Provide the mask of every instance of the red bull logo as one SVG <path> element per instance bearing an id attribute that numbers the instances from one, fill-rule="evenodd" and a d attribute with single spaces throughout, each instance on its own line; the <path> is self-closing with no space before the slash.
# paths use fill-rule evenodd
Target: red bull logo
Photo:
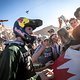
<path id="1" fill-rule="evenodd" d="M 29 19 L 25 18 L 19 18 L 18 21 L 20 27 L 24 28 L 25 24 L 28 23 L 29 23 Z"/>

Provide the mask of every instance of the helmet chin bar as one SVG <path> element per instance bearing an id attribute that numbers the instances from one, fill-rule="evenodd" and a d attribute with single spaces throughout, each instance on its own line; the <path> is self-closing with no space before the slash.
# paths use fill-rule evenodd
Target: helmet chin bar
<path id="1" fill-rule="evenodd" d="M 25 35 L 25 39 L 22 39 L 28 44 L 29 43 L 33 44 L 34 40 L 35 42 L 36 37 L 34 36 L 29 35 Z"/>

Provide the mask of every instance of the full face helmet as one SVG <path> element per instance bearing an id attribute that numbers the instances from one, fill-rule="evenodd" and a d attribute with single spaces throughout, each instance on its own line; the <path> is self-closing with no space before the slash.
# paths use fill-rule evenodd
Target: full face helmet
<path id="1" fill-rule="evenodd" d="M 29 19 L 24 17 L 20 17 L 20 18 L 16 20 L 14 24 L 13 31 L 16 36 L 20 36 L 22 39 L 28 43 L 30 43 L 34 41 L 35 39 L 35 37 L 30 35 L 31 34 L 28 34 L 25 30 L 26 27 L 31 27 L 33 30 L 42 25 L 42 20 L 38 19 Z"/>

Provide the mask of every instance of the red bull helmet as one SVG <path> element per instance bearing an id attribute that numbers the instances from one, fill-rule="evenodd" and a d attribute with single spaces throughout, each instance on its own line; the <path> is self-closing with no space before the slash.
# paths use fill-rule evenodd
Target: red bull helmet
<path id="1" fill-rule="evenodd" d="M 29 19 L 24 17 L 20 17 L 20 18 L 16 20 L 14 24 L 13 31 L 16 36 L 19 36 L 27 42 L 27 43 L 32 42 L 33 42 L 34 38 L 34 37 L 28 34 L 25 30 L 26 27 L 32 27 L 33 30 L 42 25 L 42 20 L 38 19 Z"/>

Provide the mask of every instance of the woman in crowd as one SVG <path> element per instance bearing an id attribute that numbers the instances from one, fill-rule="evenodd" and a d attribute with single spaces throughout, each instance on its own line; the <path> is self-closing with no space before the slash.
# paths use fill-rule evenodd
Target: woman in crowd
<path id="1" fill-rule="evenodd" d="M 78 43 L 80 42 L 71 37 L 66 29 L 62 28 L 61 29 L 57 31 L 58 35 L 61 40 L 62 46 L 63 46 L 62 51 L 63 52 L 65 52 L 68 48 L 69 47 L 72 45 L 80 44 Z"/>
<path id="2" fill-rule="evenodd" d="M 59 39 L 57 34 L 55 33 L 51 35 L 50 38 L 50 44 L 52 49 L 53 55 L 54 62 L 57 58 L 58 58 L 61 53 L 61 47 L 59 43 Z"/>

